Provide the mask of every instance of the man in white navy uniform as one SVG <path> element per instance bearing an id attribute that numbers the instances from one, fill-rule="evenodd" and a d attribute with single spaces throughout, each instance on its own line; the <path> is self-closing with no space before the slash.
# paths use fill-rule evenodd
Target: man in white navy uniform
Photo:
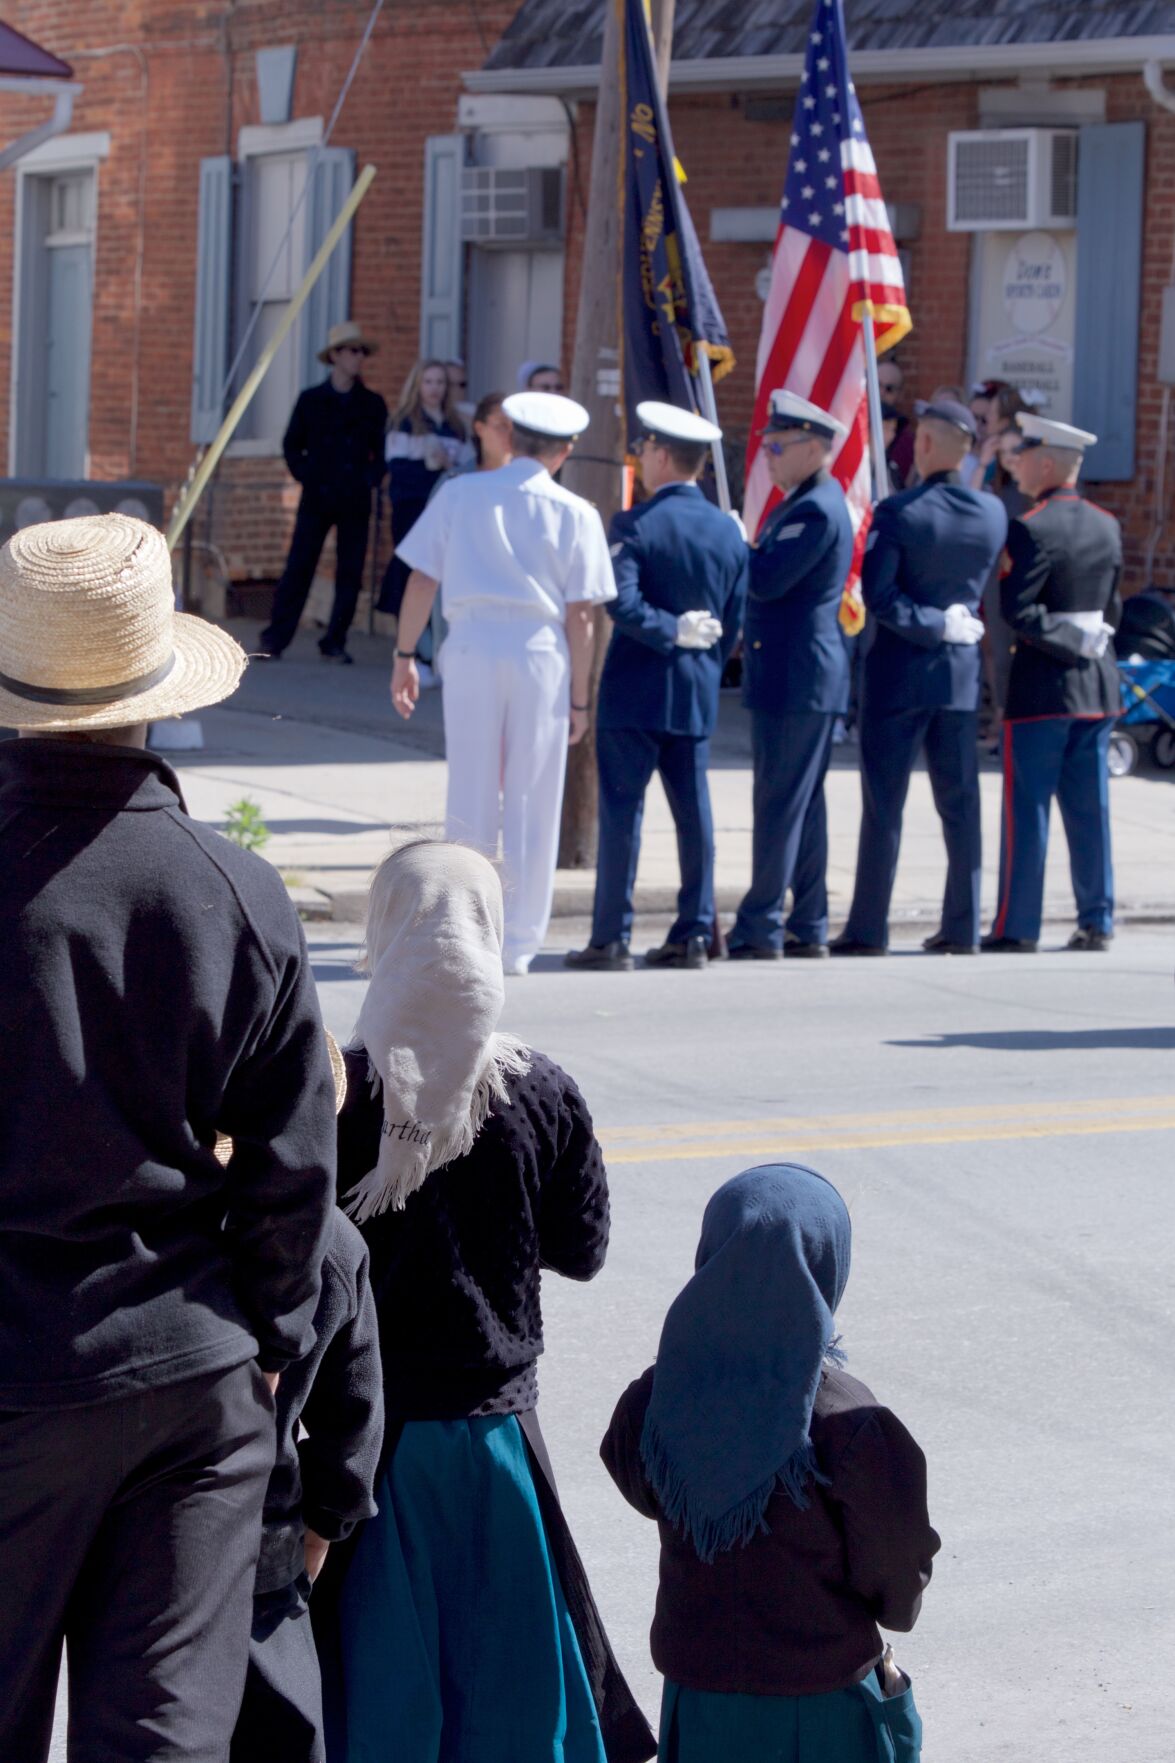
<path id="1" fill-rule="evenodd" d="M 501 835 L 506 903 L 504 961 L 507 972 L 524 974 L 544 941 L 551 909 L 568 744 L 577 744 L 587 732 L 594 606 L 612 599 L 616 592 L 604 527 L 594 507 L 553 480 L 588 423 L 588 412 L 572 399 L 528 390 L 509 396 L 502 405 L 514 428 L 514 460 L 499 470 L 455 478 L 441 487 L 397 550 L 412 569 L 401 610 L 390 693 L 401 716 L 410 717 L 420 694 L 415 651 L 440 583 L 442 611 L 451 629 L 443 652 L 442 681 L 448 776 L 446 831 L 494 855 Z"/>

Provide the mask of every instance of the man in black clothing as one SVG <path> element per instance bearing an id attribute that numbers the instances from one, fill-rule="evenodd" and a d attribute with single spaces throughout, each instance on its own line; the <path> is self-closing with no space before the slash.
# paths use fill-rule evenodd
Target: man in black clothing
<path id="1" fill-rule="evenodd" d="M 350 664 L 345 644 L 359 596 L 370 520 L 371 494 L 383 475 L 386 402 L 364 384 L 360 376 L 362 361 L 376 349 L 353 320 L 332 327 L 318 359 L 331 368 L 329 378 L 299 394 L 282 445 L 289 471 L 304 486 L 286 568 L 276 588 L 270 622 L 259 640 L 272 659 L 278 658 L 294 638 L 326 538 L 332 526 L 336 529 L 335 593 L 330 622 L 318 646 L 324 659 Z"/>
<path id="2" fill-rule="evenodd" d="M 63 1641 L 69 1651 L 70 1755 L 86 1761 L 224 1763 L 243 1687 L 263 1497 L 274 1458 L 273 1394 L 283 1369 L 309 1350 L 334 1186 L 333 1083 L 303 934 L 278 872 L 188 816 L 175 774 L 145 747 L 146 722 L 222 700 L 237 687 L 245 657 L 225 632 L 173 611 L 171 564 L 160 532 L 115 513 L 23 529 L 0 552 L 0 720 L 23 737 L 0 745 L 0 1036 L 0 1759 L 43 1763 L 49 1744 Z M 213 1154 L 218 1131 L 235 1139 L 227 1168 Z"/>

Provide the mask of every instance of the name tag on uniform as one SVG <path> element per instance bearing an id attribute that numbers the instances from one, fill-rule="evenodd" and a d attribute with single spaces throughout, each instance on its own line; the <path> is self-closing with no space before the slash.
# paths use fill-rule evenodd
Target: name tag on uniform
<path id="1" fill-rule="evenodd" d="M 610 547 L 610 556 L 614 559 L 618 557 L 626 548 L 626 542 L 621 541 L 614 544 Z"/>
<path id="2" fill-rule="evenodd" d="M 867 539 L 865 548 L 866 552 L 870 551 L 873 547 L 878 536 L 876 529 L 870 531 Z"/>
<path id="3" fill-rule="evenodd" d="M 800 535 L 804 529 L 804 523 L 796 522 L 780 528 L 775 535 L 777 539 L 782 540 L 792 539 Z"/>

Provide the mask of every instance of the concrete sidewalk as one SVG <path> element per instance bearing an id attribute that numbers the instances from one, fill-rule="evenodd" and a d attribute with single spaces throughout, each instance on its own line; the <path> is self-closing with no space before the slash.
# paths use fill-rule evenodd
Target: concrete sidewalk
<path id="1" fill-rule="evenodd" d="M 392 643 L 359 635 L 352 639 L 355 667 L 323 664 L 310 637 L 302 635 L 279 663 L 255 664 L 230 704 L 200 713 L 206 743 L 203 751 L 174 755 L 193 814 L 216 825 L 244 795 L 257 802 L 273 836 L 264 850 L 323 917 L 361 919 L 368 879 L 374 866 L 407 829 L 440 831 L 446 786 L 439 691 L 427 692 L 410 725 L 395 716 L 387 696 Z M 1118 903 L 1123 920 L 1175 920 L 1175 789 L 1165 774 L 1145 773 L 1111 782 Z M 724 694 L 713 752 L 711 783 L 717 838 L 717 885 L 720 910 L 733 912 L 750 876 L 751 784 L 748 722 L 734 694 Z M 900 936 L 903 923 L 921 933 L 937 924 L 945 870 L 940 828 L 924 770 L 912 780 L 891 921 Z M 856 747 L 838 748 L 827 786 L 830 833 L 829 885 L 834 929 L 847 914 L 853 884 L 860 805 Z M 675 834 L 663 792 L 656 782 L 649 793 L 638 877 L 638 908 L 661 915 L 672 909 L 677 886 Z M 1002 781 L 995 761 L 985 761 L 982 780 L 985 852 L 985 913 L 994 908 Z M 1056 817 L 1046 883 L 1046 918 L 1063 925 L 1074 920 L 1065 843 Z M 590 870 L 558 872 L 555 914 L 589 916 L 595 877 Z M 242 621 L 231 626 L 248 651 L 255 648 L 258 625 Z"/>

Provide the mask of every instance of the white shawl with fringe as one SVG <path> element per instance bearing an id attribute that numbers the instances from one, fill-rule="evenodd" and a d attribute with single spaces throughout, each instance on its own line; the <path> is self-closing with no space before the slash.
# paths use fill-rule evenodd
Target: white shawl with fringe
<path id="1" fill-rule="evenodd" d="M 366 968 L 371 977 L 354 1035 L 366 1050 L 372 1078 L 382 1086 L 383 1122 L 377 1165 L 344 1197 L 345 1208 L 358 1223 L 391 1207 L 400 1209 L 431 1172 L 468 1153 L 494 1102 L 507 1101 L 506 1079 L 529 1069 L 530 1051 L 514 1038 L 495 1032 L 505 1000 L 502 959 L 503 909 L 501 886 L 493 865 L 473 850 L 449 843 L 425 842 L 405 846 L 382 864 L 372 884 L 366 939 Z"/>

